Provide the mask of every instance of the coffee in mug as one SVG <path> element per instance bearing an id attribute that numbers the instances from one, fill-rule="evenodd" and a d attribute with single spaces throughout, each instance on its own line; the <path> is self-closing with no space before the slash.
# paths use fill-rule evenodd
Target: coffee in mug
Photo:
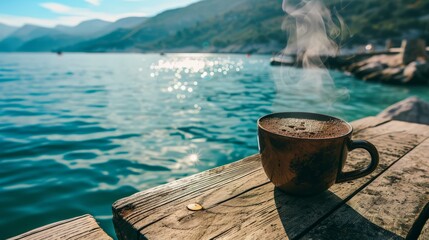
<path id="1" fill-rule="evenodd" d="M 265 129 L 271 132 L 281 135 L 300 138 L 330 138 L 347 134 L 350 130 L 348 126 L 341 121 L 333 119 L 333 120 L 324 121 L 312 119 L 286 118 L 273 117 L 271 118 L 265 118 L 260 121 L 260 125 Z"/>

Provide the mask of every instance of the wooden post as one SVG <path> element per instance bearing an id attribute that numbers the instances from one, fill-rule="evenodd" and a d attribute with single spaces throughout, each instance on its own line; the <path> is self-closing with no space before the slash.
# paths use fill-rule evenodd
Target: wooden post
<path id="1" fill-rule="evenodd" d="M 410 40 L 403 40 L 402 43 L 401 47 L 403 51 L 402 56 L 402 64 L 407 65 L 415 60 L 420 57 L 420 58 L 427 59 L 426 50 L 426 44 L 424 40 L 422 39 L 414 39 Z"/>
<path id="2" fill-rule="evenodd" d="M 385 47 L 388 52 L 393 46 L 393 43 L 391 39 L 387 39 L 385 43 Z"/>

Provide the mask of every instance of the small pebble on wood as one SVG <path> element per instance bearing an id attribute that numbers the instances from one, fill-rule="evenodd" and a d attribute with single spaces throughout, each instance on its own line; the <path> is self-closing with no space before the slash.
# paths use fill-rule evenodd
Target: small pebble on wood
<path id="1" fill-rule="evenodd" d="M 192 203 L 192 204 L 187 205 L 188 210 L 195 211 L 199 211 L 203 209 L 203 208 L 200 204 L 196 203 Z"/>

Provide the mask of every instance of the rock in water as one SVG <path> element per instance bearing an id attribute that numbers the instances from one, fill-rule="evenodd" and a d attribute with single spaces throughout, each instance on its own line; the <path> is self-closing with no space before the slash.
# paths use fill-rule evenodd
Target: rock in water
<path id="1" fill-rule="evenodd" d="M 379 54 L 361 59 L 355 58 L 341 58 L 337 65 L 342 69 L 365 81 L 379 81 L 390 84 L 405 84 L 410 85 L 412 84 L 419 85 L 429 84 L 429 58 L 426 54 L 426 45 L 424 40 L 418 39 L 413 40 L 404 40 L 402 46 L 402 52 L 394 55 L 388 54 Z"/>
<path id="2" fill-rule="evenodd" d="M 425 84 L 429 83 L 429 64 L 428 62 L 424 62 L 414 61 L 409 64 L 405 67 L 403 75 L 406 83 L 419 84 Z"/>
<path id="3" fill-rule="evenodd" d="M 422 100 L 416 97 L 410 97 L 395 104 L 387 108 L 377 116 L 388 119 L 404 121 L 425 124 L 429 125 L 429 103 Z"/>
<path id="4" fill-rule="evenodd" d="M 380 72 L 386 68 L 388 66 L 384 64 L 379 62 L 371 62 L 361 67 L 354 72 L 355 76 L 359 78 L 363 78 L 366 76 L 375 72 Z"/>

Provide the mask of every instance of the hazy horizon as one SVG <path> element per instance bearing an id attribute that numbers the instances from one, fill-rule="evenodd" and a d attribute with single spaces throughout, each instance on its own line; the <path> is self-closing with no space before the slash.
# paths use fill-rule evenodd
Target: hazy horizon
<path id="1" fill-rule="evenodd" d="M 56 2 L 47 2 L 50 0 L 17 0 L 5 2 L 0 1 L 0 24 L 16 27 L 21 27 L 27 24 L 45 27 L 53 27 L 60 25 L 73 27 L 85 21 L 97 19 L 110 22 L 114 22 L 120 19 L 130 17 L 151 17 L 167 10 L 186 6 L 201 0 L 182 0 L 178 1 L 168 0 L 80 0 L 76 1 L 66 0 L 53 0 Z"/>

